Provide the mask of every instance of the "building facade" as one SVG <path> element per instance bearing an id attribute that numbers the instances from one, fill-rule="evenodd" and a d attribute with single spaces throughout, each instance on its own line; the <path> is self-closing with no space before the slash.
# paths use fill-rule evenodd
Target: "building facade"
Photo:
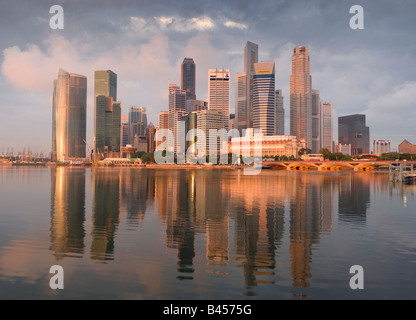
<path id="1" fill-rule="evenodd" d="M 279 89 L 275 91 L 275 103 L 276 107 L 275 112 L 275 135 L 284 135 L 285 133 L 285 117 L 284 104 L 284 100 L 281 89 Z"/>
<path id="2" fill-rule="evenodd" d="M 212 135 L 213 131 L 217 132 L 225 127 L 225 123 L 229 120 L 222 112 L 214 110 L 204 110 L 206 111 L 201 111 L 196 114 L 196 122 L 197 128 L 203 132 L 205 136 L 205 141 L 202 139 L 197 141 L 198 154 L 199 152 L 205 152 L 205 155 L 216 153 L 218 155 L 223 151 L 228 152 L 228 144 L 227 142 L 224 149 L 223 141 L 226 141 L 226 137 L 223 129 L 223 133 L 219 133 L 218 137 L 216 138 Z"/>
<path id="3" fill-rule="evenodd" d="M 275 134 L 275 113 L 276 109 L 275 100 L 275 66 L 274 62 L 264 62 L 262 63 L 255 63 L 254 68 L 252 97 L 253 103 L 253 128 L 262 130 L 263 135 L 270 136 Z"/>
<path id="4" fill-rule="evenodd" d="M 253 93 L 252 91 L 253 87 L 253 76 L 255 73 L 254 64 L 258 62 L 258 45 L 249 41 L 248 40 L 244 49 L 244 71 L 246 74 L 246 114 L 247 112 L 246 121 L 246 127 L 242 129 L 253 128 L 253 99 L 252 101 Z"/>
<path id="5" fill-rule="evenodd" d="M 324 148 L 328 149 L 332 153 L 333 151 L 333 129 L 332 106 L 332 102 L 320 101 L 320 149 Z"/>
<path id="6" fill-rule="evenodd" d="M 225 127 L 228 131 L 229 126 L 230 104 L 230 81 L 231 83 L 230 70 L 228 69 L 208 69 L 208 110 L 216 111 L 224 114 L 227 120 L 225 123 Z"/>
<path id="7" fill-rule="evenodd" d="M 375 154 L 379 154 L 381 155 L 386 153 L 390 153 L 390 148 L 391 144 L 389 140 L 373 140 L 373 153 Z"/>
<path id="8" fill-rule="evenodd" d="M 413 144 L 406 140 L 403 141 L 403 142 L 399 144 L 399 153 L 405 153 L 412 154 L 416 154 L 416 145 Z"/>
<path id="9" fill-rule="evenodd" d="M 52 125 L 52 160 L 61 162 L 73 158 L 86 158 L 86 119 L 87 97 L 87 78 L 81 75 L 69 73 L 62 69 L 59 69 L 58 78 L 54 81 L 53 98 Z"/>
<path id="10" fill-rule="evenodd" d="M 169 84 L 169 106 L 168 129 L 173 133 L 173 137 L 174 141 L 168 141 L 170 147 L 169 151 L 176 153 L 185 150 L 178 150 L 178 140 L 177 142 L 178 137 L 180 122 L 182 118 L 186 113 L 186 91 L 181 89 L 180 87 L 175 84 Z"/>
<path id="11" fill-rule="evenodd" d="M 320 126 L 320 121 L 321 117 L 320 110 L 320 97 L 319 90 L 312 90 L 311 93 L 312 123 L 312 154 L 317 154 L 319 150 L 321 145 L 320 136 L 321 131 Z"/>
<path id="12" fill-rule="evenodd" d="M 300 139 L 304 139 L 306 143 L 307 148 L 312 149 L 312 98 L 311 94 L 312 80 L 310 73 L 310 59 L 308 53 L 308 47 L 299 46 L 294 48 L 294 52 L 292 58 L 292 73 L 290 77 L 290 135 L 296 136 Z"/>
<path id="13" fill-rule="evenodd" d="M 362 154 L 366 154 L 370 153 L 370 138 L 369 127 L 366 126 L 366 115 L 355 114 L 341 117 L 338 118 L 338 139 L 340 144 L 351 144 L 351 156 Z"/>
<path id="14" fill-rule="evenodd" d="M 196 66 L 193 59 L 191 58 L 184 58 L 184 59 L 181 65 L 181 89 L 186 91 L 186 100 L 193 99 L 191 100 L 196 100 Z"/>

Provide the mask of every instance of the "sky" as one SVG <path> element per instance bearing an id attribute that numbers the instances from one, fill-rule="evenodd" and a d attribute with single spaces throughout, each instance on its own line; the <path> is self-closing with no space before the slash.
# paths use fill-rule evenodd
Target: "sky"
<path id="1" fill-rule="evenodd" d="M 204 0 L 151 1 L 143 0 L 38 1 L 22 0 L 8 1 L 0 0 L 0 93 L 2 100 L 0 107 L 0 147 L 5 151 L 12 146 L 16 152 L 29 148 L 35 152 L 49 153 L 51 149 L 52 90 L 59 68 L 86 76 L 88 80 L 87 119 L 87 142 L 91 147 L 93 134 L 93 110 L 94 70 L 111 70 L 118 74 L 118 98 L 122 103 L 122 114 L 127 114 L 130 106 L 141 106 L 147 108 L 148 120 L 157 126 L 159 112 L 168 109 L 168 83 L 180 84 L 180 65 L 185 57 L 192 57 L 196 64 L 197 81 L 196 90 L 197 99 L 207 100 L 208 68 L 226 68 L 231 70 L 231 113 L 234 113 L 234 74 L 243 71 L 244 47 L 248 40 L 259 45 L 259 61 L 274 61 L 276 65 L 276 87 L 283 90 L 285 113 L 285 133 L 289 134 L 290 95 L 289 82 L 293 50 L 295 46 L 308 46 L 313 88 L 320 91 L 321 100 L 333 102 L 334 141 L 337 137 L 337 117 L 351 114 L 365 114 L 370 131 L 370 139 L 389 139 L 393 152 L 404 139 L 416 144 L 416 43 L 414 33 L 416 29 L 416 0 L 340 0 L 334 1 L 288 0 Z M 350 29 L 350 8 L 354 5 L 362 5 L 364 12 L 364 29 Z M 49 11 L 52 5 L 61 5 L 64 11 L 64 29 L 51 29 L 49 23 L 53 15 Z"/>

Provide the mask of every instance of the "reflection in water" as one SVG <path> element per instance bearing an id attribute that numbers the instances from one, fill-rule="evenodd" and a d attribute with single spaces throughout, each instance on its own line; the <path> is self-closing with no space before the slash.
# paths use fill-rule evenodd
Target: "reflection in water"
<path id="1" fill-rule="evenodd" d="M 236 266 L 243 278 L 247 295 L 255 294 L 250 290 L 260 284 L 275 284 L 277 263 L 288 249 L 292 287 L 310 287 L 312 274 L 312 252 L 319 244 L 321 234 L 333 232 L 334 192 L 337 192 L 339 221 L 361 227 L 366 221 L 366 213 L 370 199 L 370 184 L 376 188 L 386 188 L 381 184 L 372 182 L 367 174 L 337 174 L 268 172 L 255 176 L 244 176 L 241 171 L 203 170 L 136 170 L 120 168 L 100 168 L 92 170 L 92 220 L 90 258 L 95 261 L 115 260 L 114 250 L 118 231 L 121 220 L 125 219 L 127 231 L 140 232 L 148 208 L 155 208 L 160 225 L 166 234 L 166 248 L 177 250 L 177 280 L 193 280 L 196 266 L 201 267 L 201 261 L 196 259 L 198 251 L 205 250 L 202 263 L 208 273 L 227 276 Z M 52 170 L 51 241 L 51 247 L 57 259 L 70 255 L 80 255 L 84 252 L 85 194 L 85 169 L 58 168 Z M 195 243 L 198 233 L 207 240 L 203 248 Z M 284 245 L 286 236 L 288 244 Z"/>
<path id="2" fill-rule="evenodd" d="M 370 187 L 371 179 L 366 173 L 356 173 L 358 174 L 346 175 L 338 180 L 339 186 L 339 210 L 338 212 L 340 221 L 353 224 L 356 227 L 361 227 L 366 225 L 366 215 L 370 200 Z"/>
<path id="3" fill-rule="evenodd" d="M 66 256 L 78 256 L 84 252 L 84 242 L 85 232 L 84 228 L 85 216 L 85 171 L 79 169 L 58 167 L 51 170 L 51 226 L 50 231 L 51 245 L 50 250 L 54 251 L 55 258 L 59 260 Z"/>
<path id="4" fill-rule="evenodd" d="M 93 225 L 91 251 L 91 258 L 95 260 L 112 260 L 114 252 L 114 239 L 118 224 L 119 224 L 119 200 L 120 178 L 115 171 L 111 171 L 110 169 L 97 170 L 93 170 L 92 180 L 93 180 L 92 188 L 93 198 L 93 204 L 92 208 L 93 212 Z"/>

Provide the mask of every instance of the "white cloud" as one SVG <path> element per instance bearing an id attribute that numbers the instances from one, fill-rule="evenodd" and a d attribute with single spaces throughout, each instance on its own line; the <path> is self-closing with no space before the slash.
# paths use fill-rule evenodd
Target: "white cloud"
<path id="1" fill-rule="evenodd" d="M 203 31 L 212 29 L 214 26 L 214 24 L 210 17 L 205 16 L 197 17 L 186 19 L 179 17 L 171 17 L 161 16 L 159 17 L 154 17 L 154 19 L 162 29 L 167 29 L 176 31 L 181 32 L 193 31 L 194 30 Z"/>
<path id="2" fill-rule="evenodd" d="M 244 24 L 232 21 L 228 20 L 230 21 L 226 21 L 224 25 L 227 27 L 232 28 L 236 28 L 242 30 L 246 29 L 249 27 L 245 24 Z"/>

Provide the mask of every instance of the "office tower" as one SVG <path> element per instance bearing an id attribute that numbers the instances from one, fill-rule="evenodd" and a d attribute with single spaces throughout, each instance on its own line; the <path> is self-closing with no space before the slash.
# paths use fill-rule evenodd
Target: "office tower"
<path id="1" fill-rule="evenodd" d="M 253 76 L 255 72 L 254 68 L 254 64 L 258 62 L 258 45 L 249 41 L 247 41 L 244 51 L 244 71 L 246 74 L 246 110 L 247 114 L 246 119 L 246 128 L 253 128 L 253 121 L 252 116 L 253 111 L 252 90 L 253 80 Z"/>
<path id="2" fill-rule="evenodd" d="M 169 145 L 171 149 L 175 154 L 180 151 L 182 152 L 185 150 L 178 150 L 178 144 L 177 144 L 179 124 L 178 123 L 186 113 L 186 91 L 181 89 L 175 84 L 169 84 L 169 111 L 168 128 L 173 134 L 174 141 L 169 141 Z"/>
<path id="3" fill-rule="evenodd" d="M 208 110 L 218 111 L 224 114 L 226 118 L 225 127 L 228 131 L 229 125 L 230 103 L 230 69 L 208 69 Z"/>
<path id="4" fill-rule="evenodd" d="M 213 110 L 205 110 L 197 113 L 197 128 L 203 131 L 205 135 L 206 139 L 205 141 L 201 140 L 197 140 L 197 147 L 199 152 L 202 152 L 204 149 L 206 156 L 215 152 L 220 156 L 220 150 L 224 147 L 223 142 L 226 136 L 220 133 L 217 139 L 210 139 L 213 132 L 209 130 L 217 130 L 224 129 L 225 123 L 229 120 L 224 113 L 219 111 Z M 225 151 L 228 153 L 228 146 Z"/>
<path id="5" fill-rule="evenodd" d="M 298 139 L 305 139 L 307 148 L 312 149 L 312 119 L 311 86 L 310 63 L 310 59 L 308 53 L 308 47 L 299 46 L 294 48 L 294 53 L 292 57 L 292 73 L 290 77 L 290 135 L 298 136 Z"/>
<path id="6" fill-rule="evenodd" d="M 95 98 L 95 128 L 94 137 L 95 135 L 94 144 L 94 157 L 97 159 L 102 159 L 110 155 L 113 156 L 117 155 L 120 151 L 121 114 L 121 102 L 113 102 L 113 98 L 111 96 L 97 95 Z"/>
<path id="7" fill-rule="evenodd" d="M 121 141 L 120 143 L 121 147 L 125 147 L 130 142 L 128 141 L 129 135 L 128 116 L 129 115 L 121 115 L 121 134 L 120 132 L 121 137 Z"/>
<path id="8" fill-rule="evenodd" d="M 275 134 L 275 107 L 276 109 L 275 100 L 275 66 L 274 62 L 263 62 L 261 63 L 254 63 L 253 88 L 252 92 L 253 100 L 253 129 L 261 129 L 263 136 L 270 136 Z"/>
<path id="9" fill-rule="evenodd" d="M 156 130 L 152 122 L 146 128 L 147 149 L 147 152 L 151 152 L 155 151 L 156 146 L 155 145 L 155 134 Z"/>
<path id="10" fill-rule="evenodd" d="M 333 130 L 332 121 L 333 123 L 332 114 L 332 102 L 320 101 L 320 149 L 325 148 L 332 152 L 333 152 Z"/>
<path id="11" fill-rule="evenodd" d="M 207 101 L 190 99 L 186 101 L 186 111 L 187 113 L 200 111 L 209 109 L 208 108 L 208 103 Z"/>
<path id="12" fill-rule="evenodd" d="M 169 129 L 169 112 L 167 111 L 162 111 L 160 112 L 159 113 L 159 126 L 157 127 L 156 138 L 156 148 L 167 139 L 164 137 L 159 138 L 159 134 L 158 131 L 162 129 Z"/>
<path id="13" fill-rule="evenodd" d="M 187 134 L 192 130 L 198 129 L 197 128 L 197 113 L 199 113 L 195 111 L 187 113 L 185 116 L 183 116 L 181 120 L 184 121 L 185 125 L 185 134 Z M 197 156 L 196 151 L 196 143 L 197 139 L 195 131 L 191 138 L 190 139 L 186 139 L 185 144 L 185 148 L 187 153 L 189 151 L 192 155 Z"/>
<path id="14" fill-rule="evenodd" d="M 247 109 L 247 76 L 246 72 L 236 73 L 235 84 L 235 118 L 236 128 L 239 132 L 241 136 L 242 130 L 247 128 L 247 118 L 248 114 Z"/>
<path id="15" fill-rule="evenodd" d="M 52 140 L 53 152 L 52 159 L 55 161 L 64 161 L 70 158 L 85 158 L 86 154 L 86 118 L 87 96 L 87 79 L 85 76 L 69 73 L 59 68 L 58 78 L 54 82 L 53 96 L 52 129 Z"/>
<path id="16" fill-rule="evenodd" d="M 284 123 L 285 123 L 284 100 L 282 95 L 282 91 L 283 90 L 279 89 L 275 91 L 275 103 L 276 107 L 275 112 L 275 135 L 284 135 L 285 128 Z"/>
<path id="17" fill-rule="evenodd" d="M 355 114 L 341 117 L 338 118 L 338 139 L 340 144 L 351 144 L 351 152 L 352 156 L 360 154 L 366 154 L 370 153 L 369 127 L 366 126 L 366 115 Z"/>
<path id="18" fill-rule="evenodd" d="M 196 66 L 193 59 L 191 58 L 184 58 L 183 62 L 181 66 L 181 89 L 186 91 L 186 100 L 190 99 L 195 100 L 196 100 Z"/>
<path id="19" fill-rule="evenodd" d="M 94 92 L 94 96 L 101 95 L 108 96 L 113 98 L 113 101 L 117 101 L 117 74 L 116 74 L 110 70 L 102 70 L 98 71 L 95 71 Z"/>
<path id="20" fill-rule="evenodd" d="M 373 153 L 375 154 L 379 154 L 381 155 L 386 153 L 390 153 L 390 145 L 391 145 L 389 140 L 373 140 Z"/>
<path id="21" fill-rule="evenodd" d="M 94 88 L 94 128 L 93 145 L 94 157 L 97 159 L 107 157 L 109 152 L 114 153 L 119 153 L 120 149 L 121 103 L 116 101 L 117 97 L 117 74 L 116 74 L 110 70 L 102 70 L 98 71 L 95 71 Z"/>
<path id="22" fill-rule="evenodd" d="M 128 119 L 129 127 L 129 144 L 133 144 L 134 136 L 137 135 L 140 137 L 144 137 L 145 135 L 145 129 L 147 126 L 147 119 L 146 108 L 142 107 L 131 107 L 129 111 L 129 121 Z"/>
<path id="23" fill-rule="evenodd" d="M 319 90 L 312 90 L 311 94 L 312 102 L 312 152 L 313 154 L 317 154 L 320 148 L 321 143 L 320 140 L 320 107 L 320 99 Z"/>

